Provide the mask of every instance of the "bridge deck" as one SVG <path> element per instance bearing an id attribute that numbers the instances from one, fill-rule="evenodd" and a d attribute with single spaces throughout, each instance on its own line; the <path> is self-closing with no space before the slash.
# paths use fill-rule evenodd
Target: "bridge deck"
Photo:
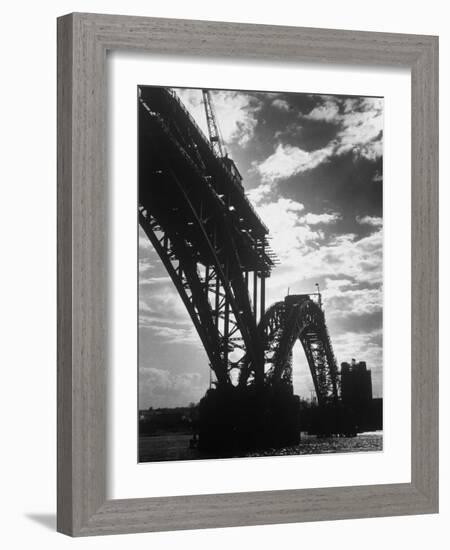
<path id="1" fill-rule="evenodd" d="M 192 217 L 192 211 L 185 208 L 186 194 L 191 202 L 202 202 L 202 210 L 199 214 L 206 227 L 210 216 L 218 216 L 224 219 L 238 253 L 244 271 L 257 271 L 260 276 L 268 276 L 276 260 L 267 240 L 268 230 L 256 213 L 245 194 L 240 180 L 229 168 L 224 160 L 217 157 L 205 136 L 176 97 L 169 90 L 161 88 L 145 87 L 141 89 L 140 108 L 145 116 L 140 117 L 141 148 L 140 179 L 140 202 L 144 205 L 151 201 L 153 211 L 157 211 L 159 219 L 165 219 L 172 229 L 183 229 L 184 233 L 192 242 L 193 249 L 198 253 L 198 261 L 208 266 L 210 261 L 199 226 Z M 218 249 L 229 244 L 229 235 L 217 234 L 215 238 Z"/>

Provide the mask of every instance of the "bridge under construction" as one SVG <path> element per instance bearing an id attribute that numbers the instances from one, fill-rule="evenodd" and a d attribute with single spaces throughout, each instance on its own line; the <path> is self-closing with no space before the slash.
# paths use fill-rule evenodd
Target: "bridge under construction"
<path id="1" fill-rule="evenodd" d="M 202 91 L 209 135 L 205 135 L 172 89 L 146 86 L 139 88 L 139 223 L 165 266 L 190 316 L 205 349 L 214 378 L 214 389 L 209 390 L 200 405 L 200 442 L 205 448 L 221 446 L 225 448 L 242 444 L 270 445 L 295 441 L 298 436 L 296 417 L 298 409 L 292 387 L 292 348 L 297 340 L 301 342 L 307 359 L 319 404 L 324 407 L 336 406 L 338 401 L 338 380 L 336 363 L 319 294 L 287 296 L 266 308 L 266 280 L 279 262 L 271 248 L 269 231 L 256 212 L 244 191 L 241 174 L 225 150 L 209 90 Z"/>

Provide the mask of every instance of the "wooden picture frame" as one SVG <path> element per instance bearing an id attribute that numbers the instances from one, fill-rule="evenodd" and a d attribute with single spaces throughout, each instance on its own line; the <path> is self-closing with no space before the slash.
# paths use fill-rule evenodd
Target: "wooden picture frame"
<path id="1" fill-rule="evenodd" d="M 398 515 L 434 513 L 438 512 L 438 37 L 426 36 L 199 21 L 75 13 L 58 18 L 58 483 L 57 530 L 75 536 L 267 524 Z M 107 255 L 108 184 L 106 170 L 106 51 L 115 49 L 181 55 L 188 51 L 194 56 L 243 57 L 252 59 L 402 67 L 410 68 L 412 87 L 412 312 L 411 483 L 116 500 L 106 499 L 106 382 L 108 358 Z"/>

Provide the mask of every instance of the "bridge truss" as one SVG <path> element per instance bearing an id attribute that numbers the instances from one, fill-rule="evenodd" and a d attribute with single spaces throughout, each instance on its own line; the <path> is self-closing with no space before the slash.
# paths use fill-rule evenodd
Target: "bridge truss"
<path id="1" fill-rule="evenodd" d="M 302 342 L 311 371 L 319 402 L 325 402 L 337 396 L 336 365 L 321 308 L 308 298 L 280 302 L 265 310 L 265 281 L 278 261 L 269 246 L 268 230 L 245 195 L 240 174 L 233 161 L 217 149 L 206 137 L 173 91 L 166 88 L 145 86 L 139 89 L 139 222 L 167 270 L 191 318 L 205 349 L 218 386 L 254 384 L 260 386 L 292 380 L 292 348 L 297 338 Z"/>
<path id="2" fill-rule="evenodd" d="M 324 313 L 320 305 L 312 299 L 310 295 L 295 295 L 286 297 L 284 301 L 277 302 L 267 309 L 259 324 L 259 329 L 263 336 L 265 347 L 265 376 L 267 383 L 275 385 L 281 382 L 292 384 L 292 350 L 295 342 L 300 340 L 309 366 L 319 405 L 337 404 L 338 395 L 338 383 L 337 366 L 326 324 Z M 243 375 L 246 369 L 242 369 Z"/>

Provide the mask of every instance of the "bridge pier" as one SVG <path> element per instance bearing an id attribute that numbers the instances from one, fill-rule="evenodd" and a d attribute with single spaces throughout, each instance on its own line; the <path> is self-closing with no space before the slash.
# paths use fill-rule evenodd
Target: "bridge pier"
<path id="1" fill-rule="evenodd" d="M 299 397 L 293 394 L 292 387 L 287 384 L 280 384 L 278 388 L 268 387 L 247 386 L 242 388 L 232 386 L 209 389 L 200 402 L 199 415 L 199 448 L 209 452 L 218 453 L 222 456 L 233 456 L 240 455 L 246 452 L 295 445 L 299 443 L 300 439 Z"/>

